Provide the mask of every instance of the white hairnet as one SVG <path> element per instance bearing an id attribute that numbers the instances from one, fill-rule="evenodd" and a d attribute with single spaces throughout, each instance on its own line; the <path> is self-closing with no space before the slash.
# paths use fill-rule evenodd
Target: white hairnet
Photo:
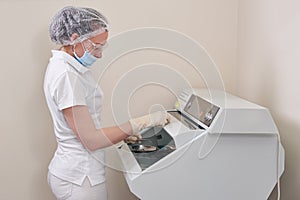
<path id="1" fill-rule="evenodd" d="M 105 31 L 108 31 L 108 22 L 106 18 L 101 14 L 97 11 L 91 8 L 75 7 L 69 6 L 62 9 L 52 18 L 49 29 L 50 35 L 51 40 L 57 44 L 63 45 L 67 45 L 74 44 L 94 35 L 99 34 Z M 71 36 L 76 32 L 79 36 L 75 41 L 71 41 Z"/>

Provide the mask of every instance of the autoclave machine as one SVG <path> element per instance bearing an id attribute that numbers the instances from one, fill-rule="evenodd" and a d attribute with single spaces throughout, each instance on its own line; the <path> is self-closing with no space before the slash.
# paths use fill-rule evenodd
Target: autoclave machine
<path id="1" fill-rule="evenodd" d="M 118 146 L 118 150 L 122 163 L 125 178 L 132 193 L 142 200 L 167 199 L 179 200 L 186 199 L 191 200 L 195 199 L 210 200 L 263 200 L 268 198 L 284 170 L 284 150 L 280 142 L 277 128 L 268 109 L 227 93 L 215 90 L 197 89 L 183 91 L 175 105 L 175 109 L 168 112 L 171 118 L 170 123 L 163 128 L 156 127 L 145 130 L 143 134 L 143 139 L 134 144 L 128 144 L 124 143 Z"/>

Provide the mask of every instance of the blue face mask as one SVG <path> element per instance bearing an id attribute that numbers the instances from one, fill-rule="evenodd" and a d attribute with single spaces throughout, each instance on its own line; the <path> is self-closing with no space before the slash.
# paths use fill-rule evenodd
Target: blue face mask
<path id="1" fill-rule="evenodd" d="M 85 51 L 83 56 L 82 57 L 78 57 L 76 53 L 74 51 L 74 55 L 77 61 L 81 63 L 82 65 L 86 67 L 90 67 L 97 59 L 97 58 L 87 51 Z"/>

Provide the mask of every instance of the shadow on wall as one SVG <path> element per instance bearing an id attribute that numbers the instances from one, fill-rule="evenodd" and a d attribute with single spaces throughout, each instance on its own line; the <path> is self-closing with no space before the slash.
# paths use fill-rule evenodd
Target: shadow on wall
<path id="1" fill-rule="evenodd" d="M 35 195 L 33 199 L 44 199 L 50 200 L 55 199 L 47 183 L 47 179 L 48 165 L 51 159 L 56 148 L 55 135 L 54 137 L 52 121 L 46 102 L 44 95 L 43 87 L 44 75 L 47 67 L 48 61 L 51 55 L 51 48 L 48 35 L 48 30 L 44 29 L 37 32 L 37 36 L 36 34 L 35 39 L 31 44 L 32 44 L 30 51 L 33 52 L 31 60 L 34 60 L 33 67 L 35 72 L 34 75 L 34 89 L 30 90 L 29 97 L 28 108 L 27 113 L 30 113 L 30 118 L 26 119 L 32 128 L 31 133 L 34 140 L 30 140 L 30 150 L 34 160 L 36 160 L 36 168 L 33 173 L 34 178 L 30 179 L 32 183 L 28 183 L 31 187 L 32 195 Z"/>
<path id="2" fill-rule="evenodd" d="M 300 183 L 300 179 L 295 177 L 295 175 L 299 174 L 300 152 L 298 151 L 300 142 L 299 137 L 300 129 L 300 125 L 284 117 L 284 113 L 281 113 L 282 109 L 281 102 L 277 102 L 279 96 L 283 94 L 278 94 L 279 91 L 278 86 L 282 80 L 278 78 L 280 75 L 276 69 L 276 65 L 268 65 L 268 63 L 272 63 L 272 58 L 265 64 L 262 75 L 259 80 L 262 80 L 261 86 L 257 92 L 258 95 L 256 99 L 260 104 L 270 109 L 274 120 L 278 128 L 280 135 L 282 144 L 285 150 L 285 169 L 280 181 L 281 189 L 281 200 L 300 200 L 300 192 L 299 187 Z M 270 196 L 267 200 L 277 200 L 277 187 L 275 187 Z M 281 107 L 278 107 L 279 104 Z M 289 112 L 293 112 L 292 110 Z"/>
<path id="3" fill-rule="evenodd" d="M 297 174 L 299 170 L 299 166 L 292 163 L 300 163 L 300 154 L 297 150 L 300 141 L 292 139 L 299 137 L 300 130 L 300 126 L 297 124 L 293 124 L 287 120 L 283 119 L 277 118 L 276 123 L 278 126 L 281 137 L 282 143 L 285 149 L 285 170 L 281 178 L 281 200 L 299 200 L 300 194 L 299 186 L 300 182 L 299 178 L 294 178 L 295 174 Z M 277 188 L 275 187 L 273 191 L 268 200 L 277 200 Z"/>
<path id="4" fill-rule="evenodd" d="M 282 143 L 285 149 L 285 171 L 281 179 L 281 200 L 299 200 L 300 196 L 300 189 L 299 191 L 300 179 L 294 176 L 299 173 L 299 165 L 295 165 L 295 163 L 300 163 L 300 153 L 298 150 L 300 141 L 298 140 L 300 131 L 300 124 L 294 124 L 287 120 L 276 116 L 276 122 L 278 125 Z"/>

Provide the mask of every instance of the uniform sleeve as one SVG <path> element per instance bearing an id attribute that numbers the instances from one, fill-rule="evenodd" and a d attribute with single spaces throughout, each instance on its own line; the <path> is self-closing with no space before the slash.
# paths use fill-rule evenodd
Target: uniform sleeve
<path id="1" fill-rule="evenodd" d="M 70 72 L 66 72 L 56 81 L 53 93 L 53 98 L 57 105 L 59 110 L 63 110 L 63 109 L 78 105 L 86 105 L 86 89 L 82 80 L 75 74 Z"/>

